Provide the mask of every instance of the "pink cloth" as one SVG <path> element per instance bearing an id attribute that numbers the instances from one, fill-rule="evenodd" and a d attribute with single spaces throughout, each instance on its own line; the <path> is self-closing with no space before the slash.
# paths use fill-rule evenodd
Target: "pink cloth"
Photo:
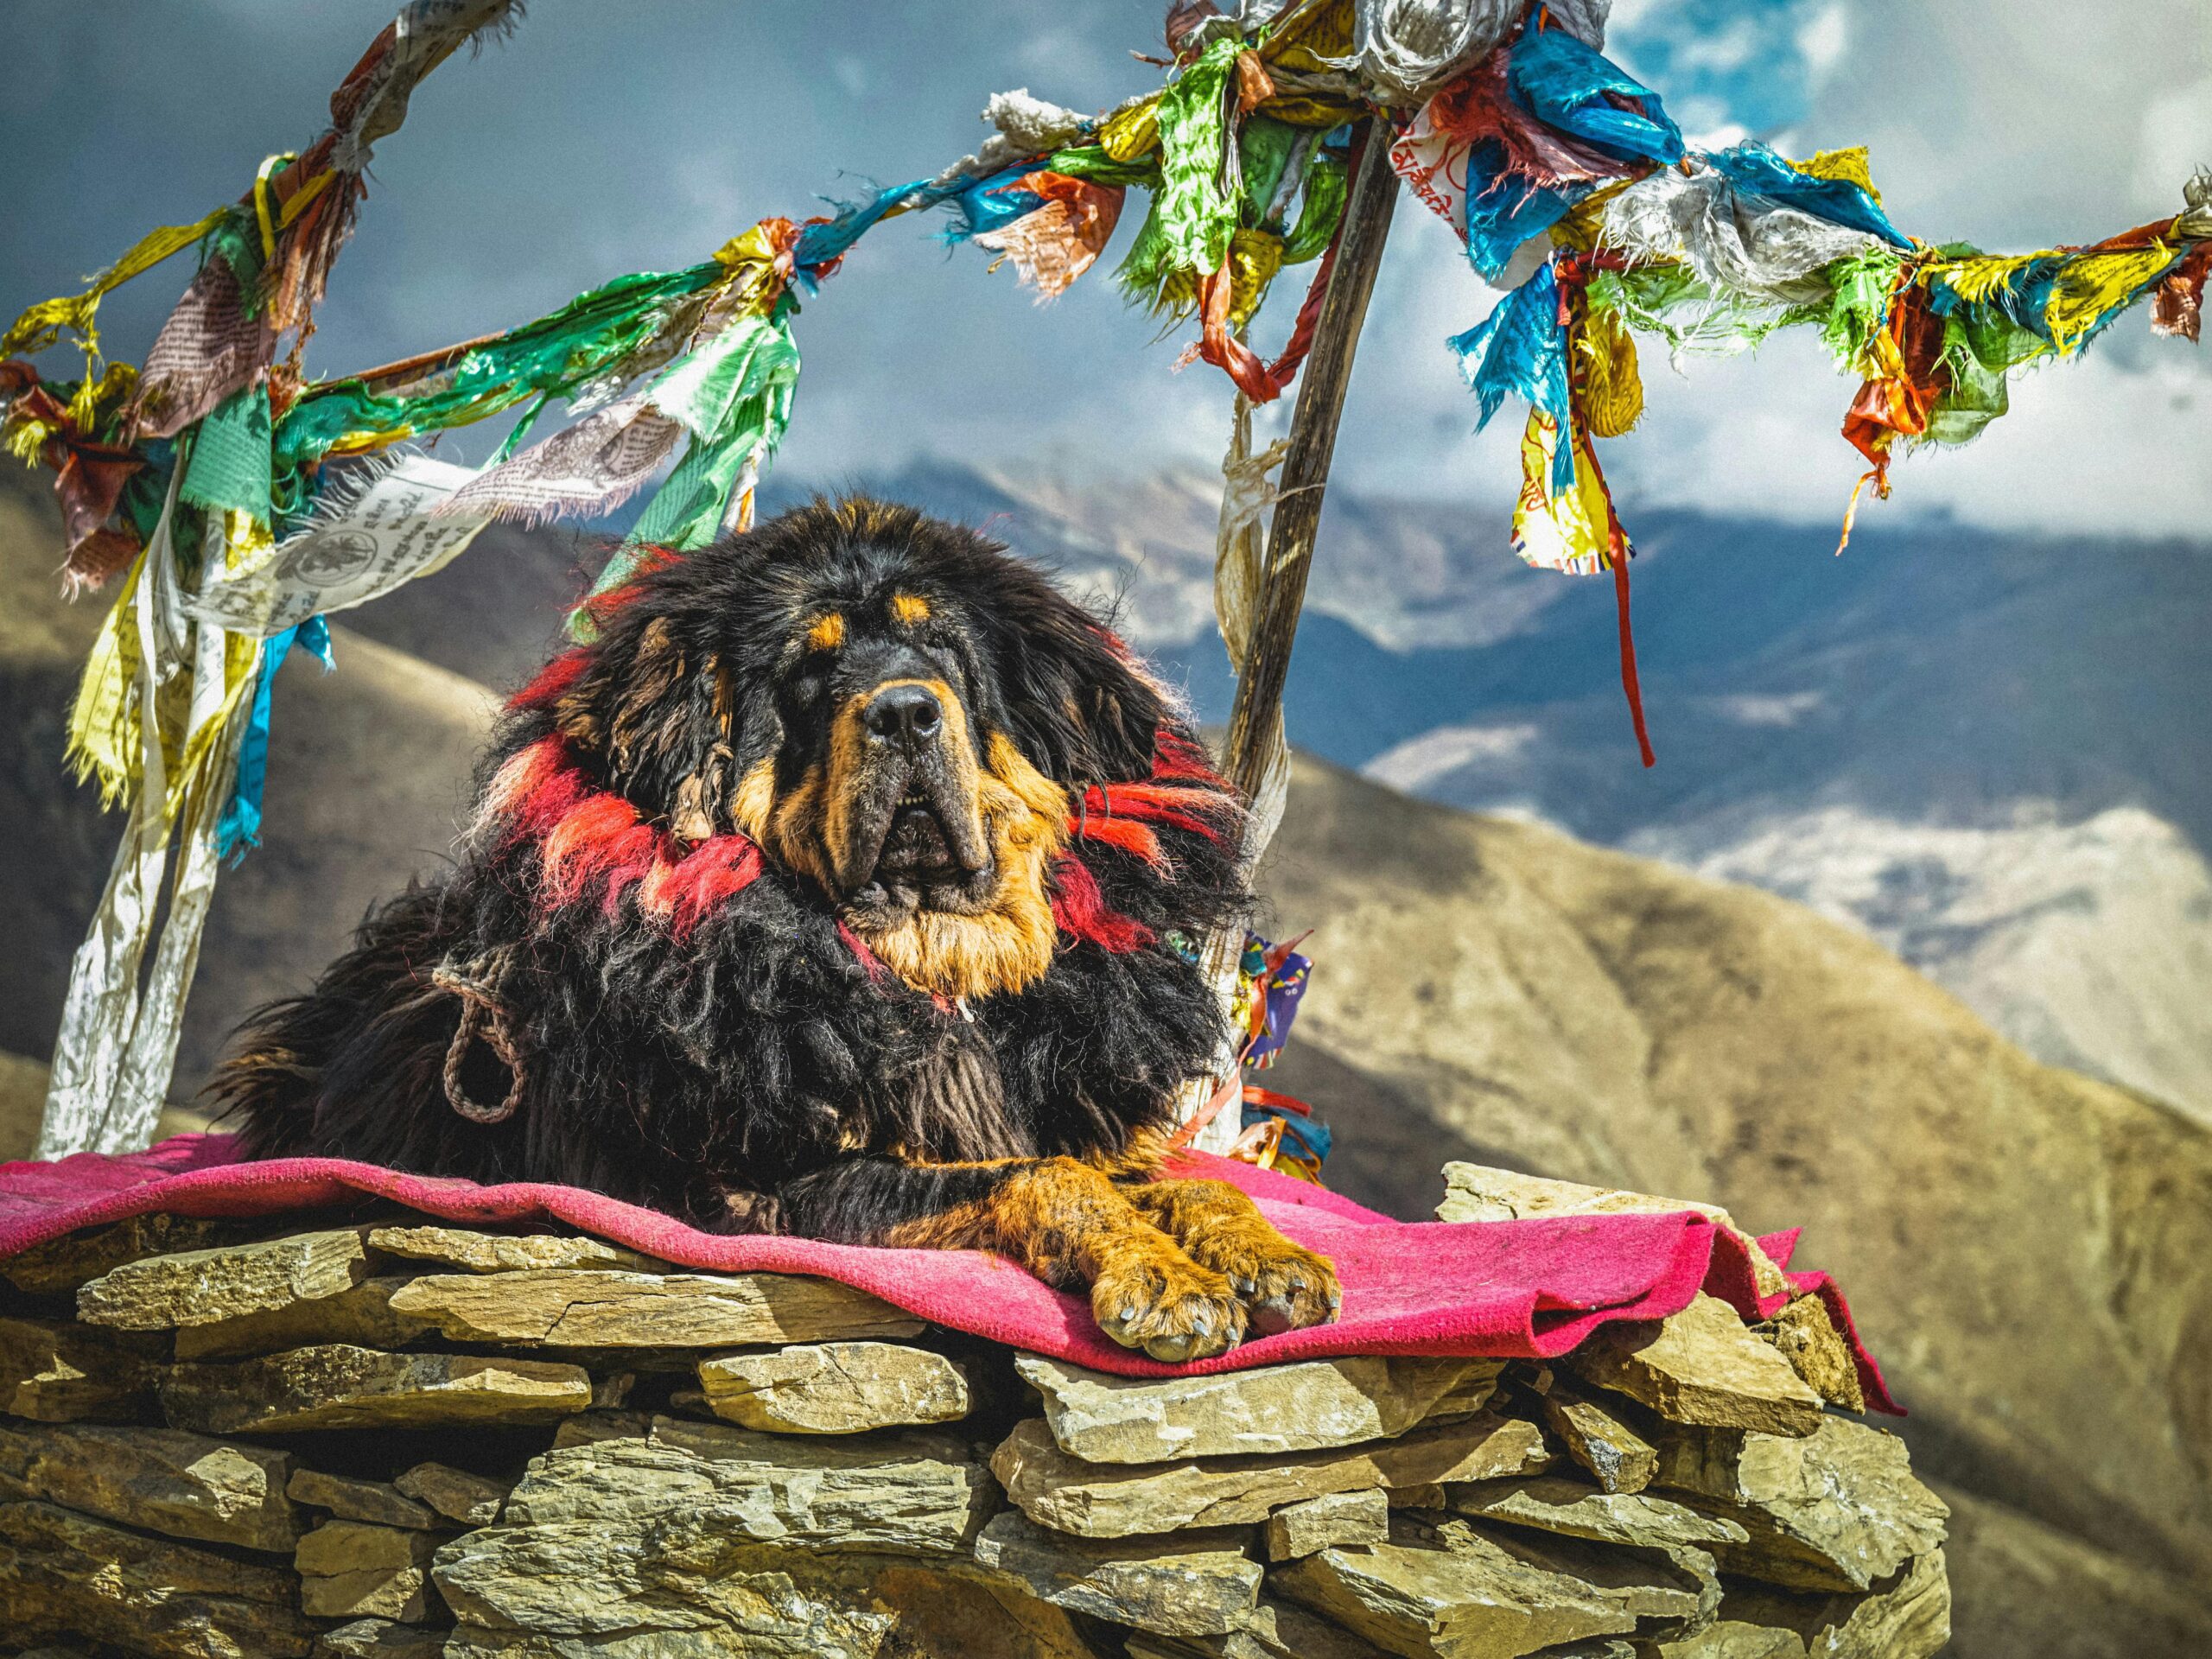
<path id="1" fill-rule="evenodd" d="M 75 1230 L 156 1211 L 195 1217 L 271 1216 L 378 1197 L 448 1221 L 563 1224 L 690 1268 L 808 1274 L 842 1281 L 940 1325 L 1130 1376 L 1231 1370 L 1300 1358 L 1357 1353 L 1552 1357 L 1564 1353 L 1607 1322 L 1659 1319 L 1681 1310 L 1700 1288 L 1729 1300 L 1746 1319 L 1770 1317 L 1788 1298 L 1757 1296 L 1744 1246 L 1695 1212 L 1574 1216 L 1482 1224 L 1398 1223 L 1303 1182 L 1204 1154 L 1186 1154 L 1180 1173 L 1226 1179 L 1248 1192 L 1285 1236 L 1332 1259 L 1344 1294 L 1336 1324 L 1252 1339 L 1223 1357 L 1168 1367 L 1105 1338 L 1084 1298 L 1052 1290 L 1015 1264 L 984 1251 L 873 1249 L 781 1236 L 728 1236 L 701 1232 L 668 1216 L 584 1190 L 525 1182 L 488 1187 L 323 1157 L 234 1162 L 227 1135 L 184 1135 L 136 1154 L 0 1165 L 0 1259 Z M 1853 1351 L 1869 1404 L 1895 1412 L 1878 1369 L 1857 1339 L 1840 1295 L 1824 1274 L 1790 1274 L 1800 1291 L 1819 1293 Z M 1785 1265 L 1796 1234 L 1762 1241 Z"/>

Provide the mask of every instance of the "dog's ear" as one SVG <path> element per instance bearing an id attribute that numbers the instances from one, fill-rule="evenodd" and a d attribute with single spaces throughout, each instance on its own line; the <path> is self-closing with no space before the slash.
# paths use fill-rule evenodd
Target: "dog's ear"
<path id="1" fill-rule="evenodd" d="M 1033 588 L 1020 583 L 981 616 L 982 631 L 996 669 L 997 705 L 989 715 L 1055 780 L 1065 783 L 1141 779 L 1152 772 L 1156 735 L 1162 728 L 1182 729 L 1172 698 L 1121 640 L 1081 607 L 1039 581 Z"/>
<path id="2" fill-rule="evenodd" d="M 749 756 L 773 753 L 780 733 L 758 729 L 775 718 L 766 699 L 741 699 L 731 668 L 712 650 L 687 648 L 666 616 L 610 627 L 594 650 L 590 664 L 555 705 L 555 721 L 572 745 L 598 758 L 608 785 L 650 817 L 662 821 L 678 841 L 696 842 L 741 826 L 741 804 Z"/>

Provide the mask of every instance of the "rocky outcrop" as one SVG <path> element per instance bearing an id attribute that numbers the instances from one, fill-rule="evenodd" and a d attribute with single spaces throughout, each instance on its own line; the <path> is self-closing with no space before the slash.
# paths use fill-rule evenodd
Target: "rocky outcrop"
<path id="1" fill-rule="evenodd" d="M 1726 1304 L 1704 1299 L 1671 1320 L 1618 1331 L 1556 1363 L 1378 1357 L 1306 1361 L 1209 1376 L 1122 1379 L 934 1331 L 889 1305 L 816 1279 L 683 1272 L 585 1237 L 385 1223 L 251 1230 L 230 1222 L 220 1231 L 128 1225 L 39 1251 L 0 1296 L 0 1610 L 9 1638 L 193 1659 L 877 1659 L 934 1654 L 1037 1659 L 1926 1659 L 1945 1639 L 1944 1505 L 1911 1478 L 1901 1442 L 1826 1409 L 1819 1331 L 1746 1326 Z"/>

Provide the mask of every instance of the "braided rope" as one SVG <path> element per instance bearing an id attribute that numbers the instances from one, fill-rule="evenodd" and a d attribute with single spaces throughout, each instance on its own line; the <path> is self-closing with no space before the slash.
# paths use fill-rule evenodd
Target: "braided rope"
<path id="1" fill-rule="evenodd" d="M 508 952 L 500 950 L 463 967 L 449 957 L 433 970 L 432 986 L 454 995 L 461 1003 L 461 1017 L 443 1063 L 442 1083 L 447 1102 L 460 1116 L 479 1124 L 492 1125 L 505 1122 L 519 1109 L 524 1087 L 524 1071 L 498 989 L 508 966 Z M 487 1107 L 469 1096 L 461 1079 L 461 1070 L 471 1046 L 480 1037 L 509 1071 L 512 1081 L 504 1101 Z"/>

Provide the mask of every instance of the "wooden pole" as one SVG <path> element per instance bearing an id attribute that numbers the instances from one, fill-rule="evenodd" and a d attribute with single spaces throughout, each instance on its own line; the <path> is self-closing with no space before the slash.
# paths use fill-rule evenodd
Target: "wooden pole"
<path id="1" fill-rule="evenodd" d="M 1224 760 L 1225 772 L 1249 802 L 1262 803 L 1272 767 L 1287 763 L 1277 758 L 1282 695 L 1310 568 L 1333 448 L 1356 349 L 1395 207 L 1398 184 L 1389 163 L 1387 129 L 1372 118 L 1366 131 L 1292 423 L 1264 558 L 1252 630 L 1238 675 Z M 1187 1089 L 1178 1110 L 1185 1122 L 1211 1108 L 1213 1115 L 1191 1135 L 1199 1150 L 1228 1151 L 1242 1127 L 1236 1096 L 1216 1094 L 1242 1082 L 1236 1058 L 1230 1053 L 1222 1076 Z M 1244 937 L 1240 925 L 1211 940 L 1202 960 L 1224 1005 L 1233 1002 Z M 1255 866 L 1274 829 L 1273 819 L 1255 812 L 1243 851 L 1247 868 Z"/>
<path id="2" fill-rule="evenodd" d="M 1350 194 L 1333 268 L 1310 355 L 1305 364 L 1266 551 L 1263 576 L 1250 642 L 1239 675 L 1229 729 L 1226 774 L 1248 799 L 1257 799 L 1267 775 L 1281 703 L 1310 569 L 1333 449 L 1357 346 L 1395 207 L 1398 183 L 1390 165 L 1387 129 L 1370 118 Z M 1246 849 L 1253 861 L 1262 849 Z"/>

